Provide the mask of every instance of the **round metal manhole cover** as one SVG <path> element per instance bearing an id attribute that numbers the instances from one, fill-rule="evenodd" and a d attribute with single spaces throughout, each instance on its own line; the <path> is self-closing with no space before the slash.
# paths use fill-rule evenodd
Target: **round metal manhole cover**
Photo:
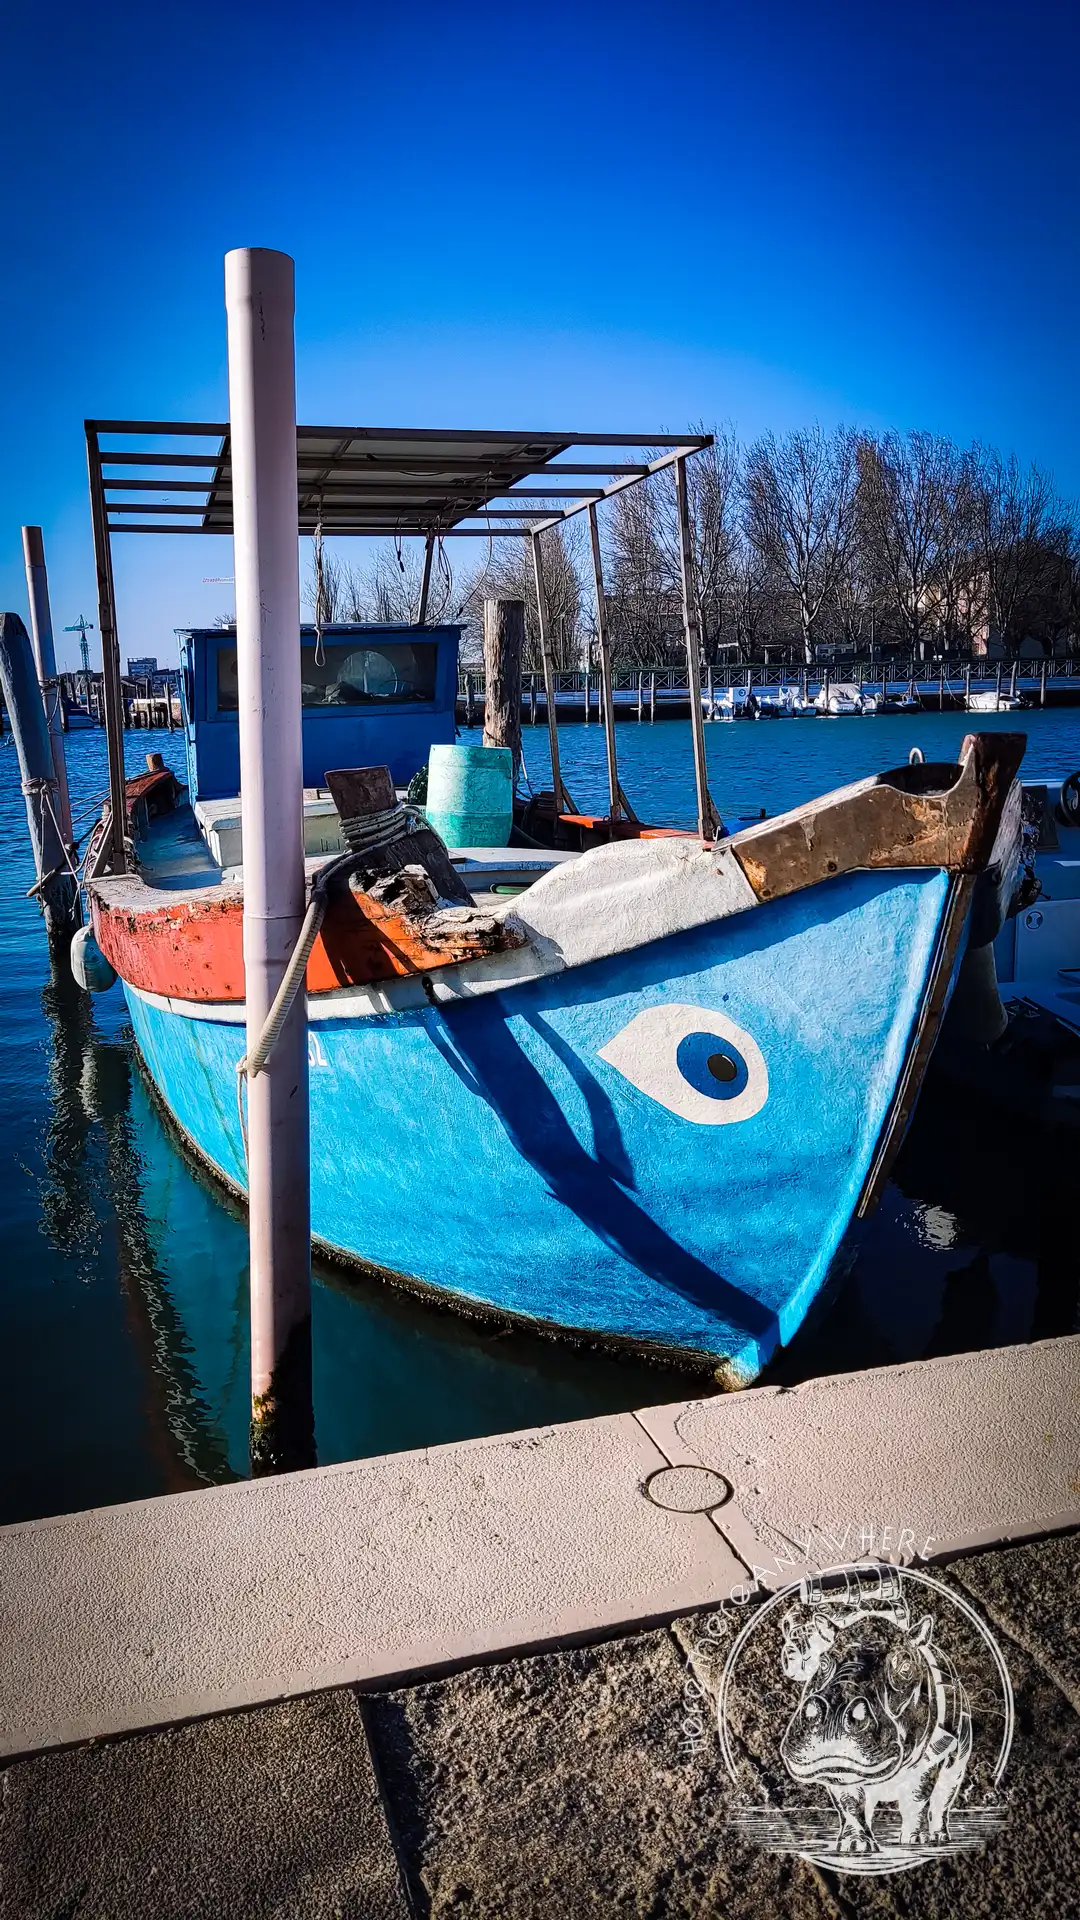
<path id="1" fill-rule="evenodd" d="M 654 1504 L 666 1510 L 683 1513 L 707 1513 L 727 1502 L 732 1497 L 732 1487 L 719 1473 L 707 1468 L 695 1466 L 669 1466 L 658 1470 L 649 1476 L 644 1485 L 645 1496 Z"/>

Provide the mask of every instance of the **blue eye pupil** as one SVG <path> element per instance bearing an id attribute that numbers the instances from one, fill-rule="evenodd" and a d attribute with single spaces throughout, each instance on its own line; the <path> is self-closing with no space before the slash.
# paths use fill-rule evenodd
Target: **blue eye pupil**
<path id="1" fill-rule="evenodd" d="M 749 1076 L 746 1063 L 740 1051 L 729 1041 L 709 1032 L 697 1032 L 688 1035 L 680 1042 L 677 1052 L 677 1066 L 684 1079 L 697 1091 L 710 1098 L 724 1100 L 734 1098 L 746 1088 Z"/>

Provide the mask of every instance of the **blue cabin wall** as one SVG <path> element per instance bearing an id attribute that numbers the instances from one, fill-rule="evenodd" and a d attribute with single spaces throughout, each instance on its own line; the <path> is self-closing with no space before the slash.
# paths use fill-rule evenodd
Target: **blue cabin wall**
<path id="1" fill-rule="evenodd" d="M 307 707 L 303 710 L 303 778 L 305 787 L 324 787 L 329 768 L 386 764 L 397 784 L 406 784 L 428 759 L 431 745 L 454 742 L 458 652 L 461 630 L 458 626 L 425 627 L 354 624 L 323 629 L 326 648 L 353 642 L 358 646 L 433 644 L 436 650 L 433 699 L 401 702 L 390 699 L 368 706 Z M 238 713 L 220 710 L 218 703 L 218 658 L 222 649 L 236 649 L 235 628 L 194 629 L 180 635 L 184 717 L 189 788 L 191 800 L 234 797 L 240 789 Z M 316 637 L 314 627 L 301 628 L 301 647 L 314 647 Z"/>

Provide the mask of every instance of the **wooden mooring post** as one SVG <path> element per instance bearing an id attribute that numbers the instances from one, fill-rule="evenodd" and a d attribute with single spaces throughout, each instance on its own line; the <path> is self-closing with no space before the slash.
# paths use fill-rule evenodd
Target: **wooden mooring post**
<path id="1" fill-rule="evenodd" d="M 643 719 L 643 690 L 644 676 L 642 670 L 639 669 L 637 679 L 637 720 L 640 725 Z"/>
<path id="2" fill-rule="evenodd" d="M 0 615 L 0 691 L 8 713 L 18 757 L 36 877 L 32 892 L 40 902 L 51 947 L 63 947 L 79 925 L 79 892 L 61 832 L 56 807 L 57 786 L 53 763 L 51 741 L 29 636 L 19 615 L 10 612 Z"/>
<path id="3" fill-rule="evenodd" d="M 525 628 L 525 603 L 518 599 L 485 599 L 483 606 L 483 634 L 485 689 L 483 740 L 485 746 L 507 747 L 511 750 L 515 786 L 520 769 L 522 752 L 521 708 L 521 667 Z"/>
<path id="4" fill-rule="evenodd" d="M 1041 663 L 1040 674 L 1040 707 L 1045 707 L 1046 703 L 1047 662 L 1045 655 Z"/>
<path id="5" fill-rule="evenodd" d="M 649 716 L 650 724 L 655 723 L 656 711 L 656 673 L 654 670 L 650 676 Z"/>

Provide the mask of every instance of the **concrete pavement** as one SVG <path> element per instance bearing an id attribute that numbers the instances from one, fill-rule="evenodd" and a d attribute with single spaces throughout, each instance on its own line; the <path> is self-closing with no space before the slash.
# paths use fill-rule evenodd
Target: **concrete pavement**
<path id="1" fill-rule="evenodd" d="M 701 1681 L 711 1706 L 726 1648 L 698 1614 L 640 1634 L 473 1668 L 411 1687 L 361 1695 L 354 1688 L 14 1762 L 4 1773 L 0 1821 L 0 1920 L 298 1920 L 308 1915 L 346 1920 L 615 1920 L 968 1920 L 1071 1915 L 1080 1883 L 1079 1534 L 954 1560 L 944 1576 L 983 1611 L 1003 1648 L 1015 1692 L 1018 1727 L 1005 1783 L 1008 1822 L 984 1849 L 879 1878 L 827 1871 L 751 1844 L 727 1824 L 733 1803 L 714 1734 L 690 1753 L 683 1736 L 687 1677 Z"/>
<path id="2" fill-rule="evenodd" d="M 1068 1914 L 1080 1881 L 1080 1340 L 1069 1339 L 767 1389 L 0 1530 L 0 1726 L 10 1763 L 0 1778 L 0 1920 L 181 1920 L 181 1916 L 474 1916 L 474 1920 L 562 1920 L 562 1916 L 913 1916 Z M 996 1633 L 1016 1692 L 1016 1734 L 1006 1780 L 1009 1819 L 986 1847 L 876 1879 L 834 1870 L 756 1845 L 728 1824 L 733 1805 L 716 1738 L 717 1679 L 753 1588 L 782 1588 L 807 1567 L 869 1556 L 933 1561 Z M 766 1710 L 745 1759 L 769 1790 Z M 688 1695 L 702 1706 L 703 1738 L 686 1746 Z"/>
<path id="3" fill-rule="evenodd" d="M 642 1626 L 721 1600 L 753 1570 L 767 1586 L 790 1580 L 810 1530 L 837 1541 L 831 1560 L 914 1551 L 929 1557 L 1080 1524 L 1080 1337 L 814 1380 L 796 1389 L 768 1388 L 157 1499 L 0 1529 L 0 1755 L 14 1755 L 347 1684 L 386 1685 L 420 1673 Z"/>

